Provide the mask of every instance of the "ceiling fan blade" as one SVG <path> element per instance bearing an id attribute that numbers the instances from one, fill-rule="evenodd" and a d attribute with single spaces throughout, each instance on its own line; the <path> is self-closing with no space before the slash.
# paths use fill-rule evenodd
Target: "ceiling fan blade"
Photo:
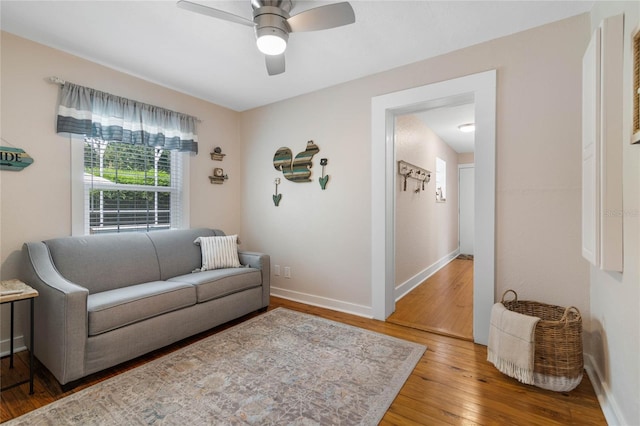
<path id="1" fill-rule="evenodd" d="M 350 24 L 355 22 L 355 14 L 351 5 L 347 2 L 342 2 L 318 7 L 304 11 L 287 19 L 287 22 L 293 32 L 313 31 L 333 28 Z"/>
<path id="2" fill-rule="evenodd" d="M 237 15 L 232 14 L 221 10 L 212 8 L 185 0 L 180 0 L 177 2 L 177 6 L 183 9 L 209 16 L 220 19 L 248 26 L 253 27 L 255 26 L 254 22 Z"/>
<path id="3" fill-rule="evenodd" d="M 285 57 L 284 53 L 279 55 L 265 55 L 266 65 L 267 71 L 270 76 L 277 75 L 285 72 Z"/>

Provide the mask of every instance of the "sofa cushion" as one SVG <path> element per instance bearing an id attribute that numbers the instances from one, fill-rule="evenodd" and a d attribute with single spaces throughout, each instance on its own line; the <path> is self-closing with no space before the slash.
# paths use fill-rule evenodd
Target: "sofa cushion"
<path id="1" fill-rule="evenodd" d="M 164 280 L 177 276 L 187 274 L 201 267 L 201 254 L 200 247 L 194 244 L 195 239 L 202 236 L 208 237 L 209 236 L 226 235 L 221 230 L 202 228 L 197 228 L 193 229 L 159 231 L 146 234 L 155 247 L 160 267 L 161 275 L 159 279 Z"/>
<path id="2" fill-rule="evenodd" d="M 197 302 L 200 303 L 252 288 L 261 286 L 261 274 L 259 270 L 254 268 L 233 268 L 229 269 L 219 269 L 200 272 L 174 277 L 168 281 L 186 283 L 196 286 Z"/>
<path id="3" fill-rule="evenodd" d="M 145 234 L 137 233 L 122 233 L 120 234 L 98 235 L 79 237 L 66 237 L 43 241 L 47 246 L 56 269 L 69 281 L 87 288 L 90 294 L 101 292 L 131 285 L 160 280 L 160 267 L 154 246 Z"/>
<path id="4" fill-rule="evenodd" d="M 193 242 L 201 247 L 202 259 L 202 271 L 227 268 L 237 268 L 241 266 L 239 260 L 237 242 L 237 235 L 232 235 L 228 236 L 199 237 Z"/>
<path id="5" fill-rule="evenodd" d="M 159 315 L 196 304 L 196 294 L 194 286 L 187 283 L 160 281 L 156 281 L 88 295 L 87 306 L 89 319 L 88 326 L 90 336 L 99 334 L 141 321 Z"/>

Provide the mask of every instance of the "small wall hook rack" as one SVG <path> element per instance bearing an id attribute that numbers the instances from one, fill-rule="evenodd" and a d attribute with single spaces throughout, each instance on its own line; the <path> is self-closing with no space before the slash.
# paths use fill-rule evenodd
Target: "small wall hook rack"
<path id="1" fill-rule="evenodd" d="M 398 161 L 398 173 L 404 178 L 403 189 L 405 192 L 407 189 L 407 181 L 409 178 L 418 180 L 422 187 L 421 189 L 424 190 L 425 188 L 425 183 L 429 183 L 432 172 L 428 170 L 412 164 L 402 160 Z M 419 192 L 421 188 L 419 188 L 414 192 Z"/>

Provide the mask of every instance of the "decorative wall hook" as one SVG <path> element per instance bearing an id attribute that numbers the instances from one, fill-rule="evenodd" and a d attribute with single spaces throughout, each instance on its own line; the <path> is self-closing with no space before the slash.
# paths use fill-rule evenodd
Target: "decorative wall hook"
<path id="1" fill-rule="evenodd" d="M 282 197 L 282 194 L 278 194 L 278 186 L 280 183 L 280 178 L 275 178 L 274 182 L 275 184 L 275 194 L 272 196 L 274 204 L 276 207 L 279 206 L 279 203 Z"/>
<path id="2" fill-rule="evenodd" d="M 322 175 L 319 179 L 320 187 L 321 185 L 322 190 L 325 190 L 329 179 L 329 175 L 325 175 L 325 167 L 328 163 L 328 159 L 323 157 L 320 161 L 320 165 L 322 166 Z"/>

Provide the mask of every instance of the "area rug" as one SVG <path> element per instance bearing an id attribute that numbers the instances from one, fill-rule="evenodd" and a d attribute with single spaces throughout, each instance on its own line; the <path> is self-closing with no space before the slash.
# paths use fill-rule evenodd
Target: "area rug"
<path id="1" fill-rule="evenodd" d="M 426 349 L 421 345 L 385 335 L 283 308 L 278 308 L 141 366 L 71 395 L 6 423 L 6 425 L 175 425 L 374 425 L 379 422 Z"/>

